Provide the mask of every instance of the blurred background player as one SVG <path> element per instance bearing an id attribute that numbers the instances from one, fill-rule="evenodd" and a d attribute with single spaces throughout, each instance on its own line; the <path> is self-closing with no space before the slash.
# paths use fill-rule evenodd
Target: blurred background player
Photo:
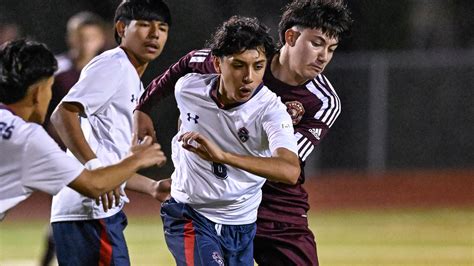
<path id="1" fill-rule="evenodd" d="M 66 150 L 66 147 L 49 121 L 50 116 L 61 100 L 78 80 L 82 69 L 89 61 L 103 51 L 106 41 L 105 26 L 105 21 L 99 16 L 91 12 L 83 11 L 73 15 L 67 22 L 66 43 L 68 47 L 68 51 L 57 56 L 58 64 L 58 69 L 55 74 L 55 81 L 52 88 L 52 98 L 49 105 L 47 116 L 43 125 L 51 137 L 57 142 L 61 149 Z M 55 255 L 55 247 L 51 227 L 48 227 L 48 231 L 46 243 L 43 255 L 41 257 L 41 265 L 45 266 L 50 265 Z"/>
<path id="2" fill-rule="evenodd" d="M 263 85 L 262 81 L 268 56 L 274 53 L 274 45 L 267 28 L 256 19 L 233 16 L 214 33 L 209 45 L 213 55 L 213 64 L 218 74 L 200 74 L 192 73 L 185 76 L 176 82 L 175 97 L 180 113 L 180 127 L 178 133 L 172 142 L 173 148 L 172 156 L 175 169 L 172 178 L 171 199 L 163 203 L 161 210 L 166 242 L 178 265 L 253 265 L 253 240 L 256 229 L 257 209 L 262 197 L 261 189 L 266 179 L 287 184 L 295 184 L 300 172 L 291 118 L 286 111 L 286 107 L 278 100 L 276 95 Z"/>
<path id="3" fill-rule="evenodd" d="M 35 189 L 51 194 L 55 194 L 66 186 L 82 194 L 92 197 L 96 197 L 120 184 L 140 169 L 167 160 L 158 145 L 151 145 L 151 138 L 142 144 L 132 146 L 131 150 L 133 154 L 126 157 L 119 163 L 97 170 L 87 170 L 78 162 L 65 154 L 54 142 L 40 125 L 44 121 L 48 104 L 51 98 L 51 87 L 54 79 L 53 74 L 57 68 L 57 63 L 53 55 L 43 44 L 22 40 L 18 40 L 6 43 L 0 49 L 0 146 L 1 150 L 0 157 L 0 221 L 5 217 L 7 211 L 28 197 Z"/>
<path id="4" fill-rule="evenodd" d="M 107 51 L 94 58 L 82 71 L 80 79 L 71 89 L 51 116 L 51 122 L 68 149 L 75 157 L 89 169 L 95 169 L 115 162 L 123 158 L 132 135 L 132 114 L 143 88 L 140 78 L 150 62 L 160 55 L 166 42 L 171 19 L 169 9 L 163 1 L 155 0 L 125 0 L 117 7 L 114 20 L 115 24 L 115 37 L 118 47 Z M 129 265 L 130 261 L 127 246 L 123 232 L 127 224 L 127 219 L 122 209 L 127 198 L 123 192 L 124 184 L 121 188 L 102 196 L 97 205 L 94 199 L 85 197 L 69 189 L 64 189 L 53 198 L 51 219 L 59 264 L 94 265 L 98 264 L 111 265 Z M 159 200 L 164 200 L 159 193 L 159 183 L 141 175 L 134 175 L 126 184 L 128 189 L 151 195 Z M 100 234 L 101 230 L 106 230 L 107 234 Z"/>
<path id="5" fill-rule="evenodd" d="M 44 125 L 50 135 L 53 137 L 63 150 L 67 149 L 57 134 L 53 127 L 49 122 L 49 117 L 61 100 L 78 80 L 82 69 L 93 58 L 103 51 L 106 40 L 106 35 L 104 29 L 105 22 L 101 17 L 91 12 L 84 11 L 76 14 L 69 19 L 67 24 L 66 41 L 68 47 L 68 51 L 57 56 L 58 64 L 58 70 L 55 74 L 55 81 L 53 85 L 53 93 L 48 112 L 47 118 Z"/>
<path id="6" fill-rule="evenodd" d="M 281 98 L 292 118 L 298 145 L 301 173 L 296 185 L 290 185 L 267 181 L 262 189 L 263 197 L 259 208 L 255 241 L 255 260 L 260 265 L 319 265 L 314 236 L 308 226 L 307 213 L 309 209 L 308 195 L 303 186 L 305 180 L 304 169 L 306 159 L 325 136 L 341 112 L 341 107 L 339 97 L 327 78 L 321 73 L 330 61 L 340 41 L 348 32 L 352 21 L 349 10 L 343 0 L 296 0 L 286 6 L 279 24 L 279 33 L 281 48 L 272 58 L 263 78 L 264 84 Z M 174 85 L 179 78 L 190 72 L 205 73 L 215 73 L 212 56 L 208 49 L 191 52 L 151 82 L 141 99 L 134 116 L 136 131 L 139 136 L 154 135 L 153 123 L 149 115 L 152 107 L 165 97 L 173 93 Z"/>

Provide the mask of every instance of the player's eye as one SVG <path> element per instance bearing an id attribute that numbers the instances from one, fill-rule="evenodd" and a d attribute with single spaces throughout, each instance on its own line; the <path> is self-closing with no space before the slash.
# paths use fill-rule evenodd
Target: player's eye
<path id="1" fill-rule="evenodd" d="M 150 25 L 150 23 L 146 22 L 138 22 L 137 25 L 141 27 L 149 27 Z"/>

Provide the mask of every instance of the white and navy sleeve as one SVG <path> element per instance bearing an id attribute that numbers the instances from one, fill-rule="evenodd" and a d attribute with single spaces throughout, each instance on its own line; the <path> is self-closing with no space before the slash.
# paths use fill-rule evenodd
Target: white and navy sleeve
<path id="1" fill-rule="evenodd" d="M 265 111 L 262 122 L 263 122 L 263 127 L 268 137 L 268 141 L 270 149 L 272 153 L 278 148 L 285 148 L 297 154 L 297 149 L 296 140 L 293 135 L 294 131 L 291 118 L 289 114 L 287 113 L 285 105 L 281 103 L 279 96 Z"/>

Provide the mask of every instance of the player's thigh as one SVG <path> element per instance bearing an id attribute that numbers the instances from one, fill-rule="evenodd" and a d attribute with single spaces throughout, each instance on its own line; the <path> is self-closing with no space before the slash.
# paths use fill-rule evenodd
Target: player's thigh
<path id="1" fill-rule="evenodd" d="M 268 222 L 270 223 L 259 223 L 258 226 L 257 234 L 254 240 L 254 258 L 258 265 L 319 265 L 317 254 L 316 244 L 314 239 L 314 235 L 308 227 L 304 225 L 297 225 L 281 223 Z"/>
<path id="2" fill-rule="evenodd" d="M 195 212 L 188 206 L 182 203 L 178 203 L 172 199 L 163 203 L 161 209 L 161 214 L 166 243 L 175 260 L 177 265 L 220 265 L 220 260 L 224 257 L 218 241 L 212 231 L 213 227 L 210 221 L 209 221 Z"/>
<path id="3" fill-rule="evenodd" d="M 56 244 L 56 248 L 57 258 L 60 265 L 96 265 L 100 258 L 100 239 L 101 229 L 100 224 L 88 221 L 69 221 L 67 222 L 58 222 L 52 223 L 53 233 L 54 240 Z"/>
<path id="4" fill-rule="evenodd" d="M 123 232 L 127 224 L 126 216 L 123 212 L 119 212 L 111 217 L 103 219 L 90 220 L 84 221 L 74 221 L 58 222 L 52 223 L 54 241 L 56 242 L 56 248 L 58 261 L 60 265 L 96 265 L 101 262 L 104 265 L 130 265 L 128 251 Z"/>

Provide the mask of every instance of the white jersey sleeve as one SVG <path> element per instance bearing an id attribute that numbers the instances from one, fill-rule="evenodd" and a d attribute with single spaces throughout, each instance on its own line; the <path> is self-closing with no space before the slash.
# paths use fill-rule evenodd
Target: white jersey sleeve
<path id="1" fill-rule="evenodd" d="M 264 115 L 263 113 L 262 125 L 268 137 L 269 147 L 272 153 L 278 148 L 285 148 L 291 151 L 296 154 L 298 150 L 297 147 L 296 140 L 294 136 L 294 131 L 291 118 L 286 110 L 286 106 L 281 103 L 280 97 L 279 97 L 274 101 L 266 108 Z"/>
<path id="2" fill-rule="evenodd" d="M 80 175 L 84 168 L 78 161 L 66 155 L 41 127 L 33 131 L 25 145 L 23 161 L 23 173 L 22 177 L 24 186 L 36 190 L 44 191 L 49 194 L 54 195 Z"/>
<path id="3" fill-rule="evenodd" d="M 62 102 L 77 102 L 83 105 L 85 114 L 89 116 L 106 108 L 111 99 L 116 92 L 115 88 L 117 88 L 121 82 L 121 75 L 116 74 L 125 72 L 121 64 L 118 60 L 113 60 L 113 57 L 104 59 L 91 61 L 81 72 L 80 78 L 63 99 Z"/>
<path id="4" fill-rule="evenodd" d="M 0 110 L 0 126 L 8 125 L 9 130 L 8 135 L 3 135 L 0 139 L 0 220 L 4 216 L 5 212 L 27 198 L 34 190 L 39 190 L 54 195 L 80 175 L 83 170 L 83 166 L 75 160 L 66 155 L 51 138 L 42 127 L 36 124 L 25 122 L 24 120 L 8 111 Z"/>

